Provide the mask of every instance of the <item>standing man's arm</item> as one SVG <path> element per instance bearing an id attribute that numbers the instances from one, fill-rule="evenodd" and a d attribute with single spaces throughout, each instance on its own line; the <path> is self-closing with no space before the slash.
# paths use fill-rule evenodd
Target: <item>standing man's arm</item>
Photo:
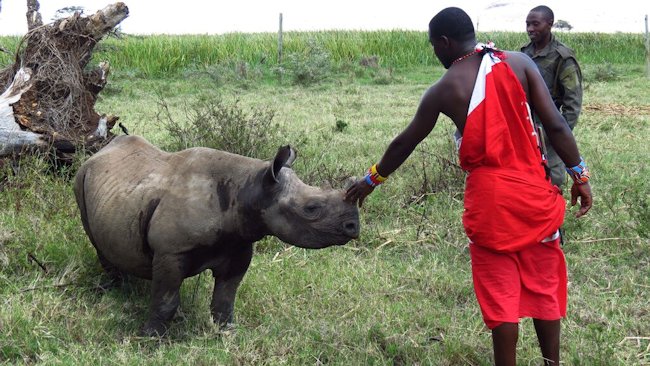
<path id="1" fill-rule="evenodd" d="M 537 111 L 546 132 L 550 139 L 551 144 L 567 167 L 572 167 L 577 166 L 582 162 L 575 139 L 564 119 L 554 105 L 542 78 L 534 64 L 531 60 L 526 70 L 531 103 Z M 590 185 L 587 182 L 583 184 L 578 184 L 574 183 L 571 189 L 571 202 L 572 206 L 576 204 L 580 198 L 580 208 L 575 217 L 580 217 L 589 211 L 592 205 L 592 197 Z"/>
<path id="2" fill-rule="evenodd" d="M 393 139 L 384 153 L 380 161 L 371 168 L 380 179 L 385 179 L 399 167 L 408 158 L 415 148 L 431 131 L 434 127 L 441 112 L 440 100 L 438 96 L 439 84 L 435 84 L 427 90 L 421 100 L 414 117 L 402 132 Z M 366 196 L 374 190 L 374 186 L 369 184 L 367 177 L 358 181 L 347 189 L 345 196 L 345 200 L 352 202 L 358 202 L 359 207 L 361 207 Z"/>
<path id="3" fill-rule="evenodd" d="M 436 96 L 438 85 L 434 85 L 427 90 L 421 100 L 413 119 L 401 133 L 393 139 L 378 164 L 378 170 L 381 175 L 386 177 L 394 172 L 410 155 L 419 143 L 429 134 L 436 124 L 440 111 L 439 100 Z"/>
<path id="4" fill-rule="evenodd" d="M 571 130 L 573 130 L 577 123 L 581 111 L 583 95 L 582 80 L 582 75 L 579 66 L 574 58 L 572 57 L 564 59 L 563 64 L 559 71 L 558 82 L 564 91 L 562 101 L 561 113 L 567 122 Z"/>

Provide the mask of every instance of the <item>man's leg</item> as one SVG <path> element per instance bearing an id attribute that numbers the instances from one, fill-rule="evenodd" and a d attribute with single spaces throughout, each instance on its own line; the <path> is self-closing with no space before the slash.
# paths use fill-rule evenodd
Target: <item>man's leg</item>
<path id="1" fill-rule="evenodd" d="M 495 365 L 498 366 L 516 366 L 516 347 L 518 336 L 518 323 L 503 323 L 492 330 L 492 335 L 494 355 Z"/>
<path id="2" fill-rule="evenodd" d="M 543 357 L 544 357 L 544 365 L 559 365 L 560 341 L 560 320 L 546 320 L 534 319 L 534 324 Z"/>
<path id="3" fill-rule="evenodd" d="M 496 365 L 516 365 L 516 347 L 518 336 L 518 325 L 521 288 L 521 283 L 516 255 L 511 253 L 501 253 L 492 251 L 474 244 L 470 244 L 470 252 L 474 289 L 485 323 L 492 331 L 492 335 L 494 355 Z"/>

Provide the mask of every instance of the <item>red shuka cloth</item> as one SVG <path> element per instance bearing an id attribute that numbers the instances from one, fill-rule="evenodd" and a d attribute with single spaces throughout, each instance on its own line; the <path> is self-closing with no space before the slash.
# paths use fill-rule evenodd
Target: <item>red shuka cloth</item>
<path id="1" fill-rule="evenodd" d="M 483 57 L 472 96 L 459 152 L 461 167 L 469 173 L 466 182 L 463 222 L 467 236 L 474 244 L 499 252 L 514 252 L 531 245 L 540 243 L 543 239 L 553 234 L 561 225 L 564 219 L 565 203 L 560 191 L 547 180 L 537 135 L 532 122 L 525 94 L 516 76 L 507 63 L 488 52 Z"/>
<path id="2" fill-rule="evenodd" d="M 477 245 L 470 245 L 474 289 L 480 306 L 484 321 L 488 328 L 493 329 L 504 322 L 517 323 L 519 318 L 528 317 L 544 320 L 557 320 L 566 316 L 567 300 L 567 274 L 565 258 L 560 246 L 559 239 L 531 246 L 515 253 L 500 253 L 489 250 Z"/>

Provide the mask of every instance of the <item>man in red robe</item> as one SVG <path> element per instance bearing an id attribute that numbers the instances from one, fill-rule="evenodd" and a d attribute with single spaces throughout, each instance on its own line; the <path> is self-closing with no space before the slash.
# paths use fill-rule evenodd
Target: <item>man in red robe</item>
<path id="1" fill-rule="evenodd" d="M 560 319 L 566 315 L 566 265 L 559 244 L 559 229 L 564 217 L 564 201 L 558 188 L 552 185 L 546 174 L 545 160 L 536 131 L 532 123 L 529 106 L 535 110 L 542 122 L 552 145 L 564 162 L 575 182 L 571 189 L 572 206 L 580 199 L 579 217 L 587 213 L 592 204 L 588 170 L 580 155 L 573 135 L 555 106 L 536 66 L 528 56 L 518 52 L 502 52 L 489 45 L 477 44 L 471 19 L 463 10 L 453 7 L 442 10 L 429 23 L 429 38 L 437 57 L 448 71 L 426 91 L 411 122 L 390 144 L 379 163 L 372 166 L 365 178 L 352 185 L 346 193 L 346 199 L 362 204 L 365 198 L 408 158 L 417 145 L 431 132 L 441 112 L 453 121 L 460 135 L 459 157 L 462 168 L 467 171 L 463 224 L 469 239 L 475 292 L 486 324 L 492 330 L 495 364 L 500 365 L 515 365 L 519 317 L 533 317 L 544 360 L 550 364 L 559 365 Z"/>

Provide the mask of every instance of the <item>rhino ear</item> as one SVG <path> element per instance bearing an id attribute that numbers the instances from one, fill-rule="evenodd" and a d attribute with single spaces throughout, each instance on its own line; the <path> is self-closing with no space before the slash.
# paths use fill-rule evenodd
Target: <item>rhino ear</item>
<path id="1" fill-rule="evenodd" d="M 295 150 L 288 145 L 279 148 L 277 153 L 269 170 L 269 174 L 273 181 L 278 182 L 277 177 L 282 167 L 291 167 L 296 158 L 296 154 Z"/>

